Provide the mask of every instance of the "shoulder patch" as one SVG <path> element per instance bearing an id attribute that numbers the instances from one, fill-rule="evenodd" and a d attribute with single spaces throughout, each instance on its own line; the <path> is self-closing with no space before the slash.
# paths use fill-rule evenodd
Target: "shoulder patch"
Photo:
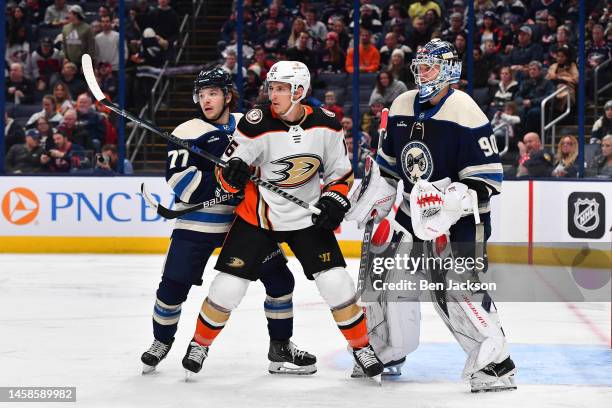
<path id="1" fill-rule="evenodd" d="M 334 117 L 336 116 L 335 113 L 332 112 L 326 109 L 322 108 L 320 108 L 323 113 L 330 117 Z"/>
<path id="2" fill-rule="evenodd" d="M 196 139 L 205 134 L 209 132 L 215 131 L 218 129 L 211 124 L 197 118 L 186 121 L 178 126 L 173 130 L 172 135 L 182 139 L 191 140 Z"/>
<path id="3" fill-rule="evenodd" d="M 246 113 L 245 117 L 248 123 L 255 124 L 260 123 L 263 117 L 263 112 L 259 109 L 251 109 Z"/>

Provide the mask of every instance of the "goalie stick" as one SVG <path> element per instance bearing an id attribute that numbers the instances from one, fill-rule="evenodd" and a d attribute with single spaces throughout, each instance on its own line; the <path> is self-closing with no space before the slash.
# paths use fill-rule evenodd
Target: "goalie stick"
<path id="1" fill-rule="evenodd" d="M 368 272 L 367 270 L 370 259 L 370 247 L 374 223 L 374 217 L 366 223 L 364 230 L 364 235 L 362 241 L 360 262 L 358 278 L 358 282 L 357 295 L 360 296 L 366 286 L 365 283 Z M 382 141 L 386 135 L 387 131 L 387 125 L 389 110 L 386 108 L 382 110 L 379 131 L 379 136 L 376 156 L 381 147 Z M 359 199 L 366 190 L 369 184 L 371 176 L 371 166 L 368 160 L 366 160 L 366 166 L 364 176 L 361 183 L 358 198 Z"/>
<path id="2" fill-rule="evenodd" d="M 151 123 L 132 114 L 122 109 L 107 99 L 97 83 L 93 67 L 91 56 L 88 54 L 84 54 L 81 61 L 84 75 L 89 88 L 96 99 L 110 110 L 121 116 L 154 133 L 168 141 L 172 142 L 222 167 L 226 167 L 227 163 L 214 155 L 188 143 L 188 142 L 160 129 Z M 309 211 L 314 214 L 319 215 L 321 210 L 313 205 L 306 202 L 284 191 L 275 185 L 254 175 L 250 175 L 250 179 L 253 183 L 277 194 Z"/>

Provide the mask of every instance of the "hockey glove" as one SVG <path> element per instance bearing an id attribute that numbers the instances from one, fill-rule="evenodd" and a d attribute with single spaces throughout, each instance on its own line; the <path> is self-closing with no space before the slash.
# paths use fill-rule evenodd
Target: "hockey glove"
<path id="1" fill-rule="evenodd" d="M 249 165 L 239 158 L 231 158 L 227 163 L 226 167 L 222 168 L 221 171 L 220 183 L 222 188 L 230 193 L 234 193 L 240 190 L 243 190 L 249 180 L 251 175 Z"/>
<path id="2" fill-rule="evenodd" d="M 326 191 L 321 196 L 319 201 L 314 205 L 322 211 L 319 215 L 313 214 L 312 217 L 312 221 L 316 227 L 328 230 L 334 230 L 339 226 L 350 207 L 350 204 L 347 198 L 341 193 L 334 191 Z"/>
<path id="3" fill-rule="evenodd" d="M 380 175 L 380 170 L 377 163 L 370 156 L 366 160 L 366 167 L 371 165 L 369 178 L 364 177 L 362 184 L 359 189 L 355 189 L 350 198 L 351 208 L 346 217 L 347 220 L 356 221 L 359 229 L 364 228 L 366 224 L 370 219 L 374 218 L 374 222 L 378 223 L 387 216 L 393 206 L 396 196 L 396 185 L 393 185 Z"/>

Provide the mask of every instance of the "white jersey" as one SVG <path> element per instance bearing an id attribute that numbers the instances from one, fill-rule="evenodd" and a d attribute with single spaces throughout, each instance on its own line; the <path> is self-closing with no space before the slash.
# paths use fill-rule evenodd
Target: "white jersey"
<path id="1" fill-rule="evenodd" d="M 223 157 L 224 161 L 236 156 L 254 167 L 256 175 L 306 202 L 313 204 L 317 202 L 321 194 L 321 179 L 324 185 L 323 190 L 335 190 L 346 196 L 353 180 L 353 174 L 341 126 L 332 113 L 322 109 L 305 106 L 306 115 L 298 124 L 288 124 L 272 112 L 269 107 L 252 109 L 239 122 L 231 143 Z M 237 215 L 253 225 L 272 230 L 285 231 L 304 229 L 313 225 L 310 211 L 299 206 L 275 193 L 249 182 L 245 189 L 245 197 L 236 210 Z M 220 183 L 227 191 L 232 192 L 232 188 L 225 183 L 218 172 Z"/>

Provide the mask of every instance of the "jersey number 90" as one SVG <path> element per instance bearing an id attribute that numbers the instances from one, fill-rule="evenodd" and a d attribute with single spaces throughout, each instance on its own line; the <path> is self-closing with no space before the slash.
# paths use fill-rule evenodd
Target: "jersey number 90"
<path id="1" fill-rule="evenodd" d="M 478 142 L 480 146 L 484 153 L 485 157 L 489 157 L 495 154 L 499 153 L 498 147 L 496 142 L 496 138 L 494 134 L 493 134 L 488 137 L 484 136 L 480 138 Z"/>

